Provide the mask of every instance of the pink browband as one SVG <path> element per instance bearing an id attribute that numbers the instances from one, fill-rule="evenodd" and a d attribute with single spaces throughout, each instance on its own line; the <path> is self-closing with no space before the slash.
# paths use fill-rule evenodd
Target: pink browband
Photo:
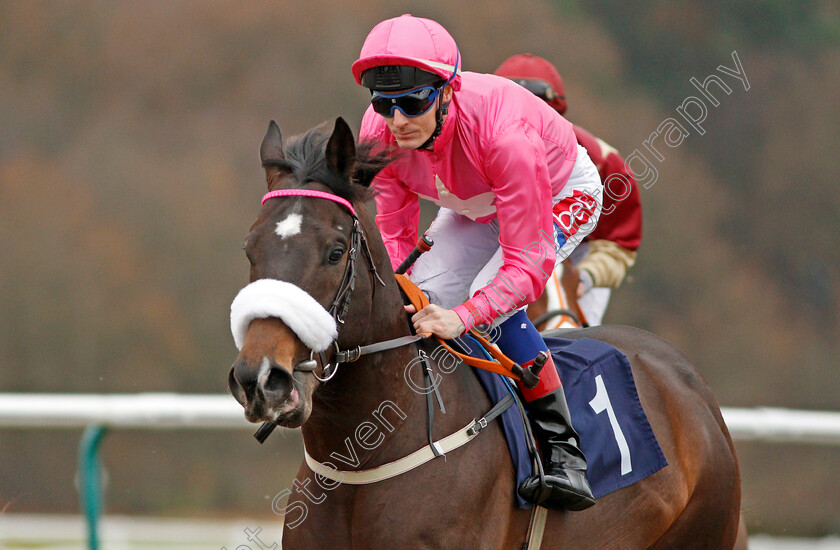
<path id="1" fill-rule="evenodd" d="M 355 216 L 355 211 L 350 202 L 340 197 L 330 193 L 315 190 L 297 189 L 282 189 L 269 192 L 264 195 L 261 202 L 262 205 L 269 199 L 278 197 L 297 196 L 302 196 L 326 199 L 340 204 L 344 206 Z"/>

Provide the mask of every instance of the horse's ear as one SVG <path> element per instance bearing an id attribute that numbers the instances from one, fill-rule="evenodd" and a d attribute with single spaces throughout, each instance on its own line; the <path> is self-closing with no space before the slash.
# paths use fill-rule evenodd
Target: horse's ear
<path id="1" fill-rule="evenodd" d="M 356 159 L 356 154 L 355 141 L 351 130 L 349 126 L 343 118 L 337 117 L 334 130 L 326 146 L 326 158 L 328 166 L 332 172 L 339 176 L 346 181 L 350 181 L 355 163 Z"/>
<path id="2" fill-rule="evenodd" d="M 260 160 L 263 165 L 268 161 L 275 160 L 279 160 L 284 158 L 282 143 L 282 136 L 279 127 L 275 121 L 271 120 L 266 134 L 262 142 L 260 149 Z"/>
<path id="3" fill-rule="evenodd" d="M 280 171 L 280 167 L 271 162 L 285 159 L 283 152 L 282 137 L 279 127 L 275 121 L 271 120 L 269 124 L 268 129 L 260 147 L 260 161 L 266 172 L 266 177 L 269 188 L 271 187 L 272 180 Z"/>

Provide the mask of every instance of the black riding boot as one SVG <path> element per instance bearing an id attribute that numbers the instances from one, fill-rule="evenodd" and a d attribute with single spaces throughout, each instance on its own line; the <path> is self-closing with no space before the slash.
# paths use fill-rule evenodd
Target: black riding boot
<path id="1" fill-rule="evenodd" d="M 579 438 L 570 421 L 570 414 L 562 386 L 541 397 L 525 404 L 530 414 L 531 423 L 542 449 L 545 479 L 551 491 L 543 491 L 538 476 L 534 476 L 522 482 L 518 489 L 519 494 L 527 500 L 546 507 L 578 511 L 594 506 L 595 500 L 585 476 L 587 466 L 585 457 L 579 447 Z"/>

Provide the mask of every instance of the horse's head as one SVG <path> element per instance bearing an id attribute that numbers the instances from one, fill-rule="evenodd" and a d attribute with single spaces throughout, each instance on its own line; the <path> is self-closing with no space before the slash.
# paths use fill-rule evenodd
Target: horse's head
<path id="1" fill-rule="evenodd" d="M 312 409 L 312 395 L 324 373 L 318 359 L 330 359 L 340 329 L 342 342 L 357 342 L 364 338 L 370 319 L 371 298 L 380 282 L 370 264 L 389 265 L 379 251 L 375 261 L 371 256 L 362 227 L 369 224 L 369 216 L 355 210 L 354 203 L 362 203 L 369 193 L 367 188 L 352 182 L 355 175 L 363 174 L 369 182 L 375 172 L 371 163 L 357 163 L 354 138 L 345 121 L 339 117 L 331 134 L 328 126 L 323 125 L 291 140 L 285 147 L 278 126 L 272 121 L 260 148 L 260 159 L 265 170 L 268 187 L 260 212 L 245 241 L 245 251 L 250 263 L 250 284 L 241 290 L 231 306 L 231 328 L 240 352 L 230 371 L 228 384 L 232 394 L 245 409 L 246 418 L 251 421 L 270 420 L 287 427 L 298 427 L 307 421 Z M 350 298 L 356 296 L 351 308 Z M 371 237 L 379 242 L 378 234 Z"/>

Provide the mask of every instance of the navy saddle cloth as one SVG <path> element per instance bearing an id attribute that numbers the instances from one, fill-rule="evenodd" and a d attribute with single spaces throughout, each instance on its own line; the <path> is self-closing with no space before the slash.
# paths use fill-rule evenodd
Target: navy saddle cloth
<path id="1" fill-rule="evenodd" d="M 624 354 L 608 344 L 587 338 L 576 340 L 557 338 L 545 338 L 558 370 L 572 416 L 572 423 L 580 437 L 581 448 L 588 462 L 587 478 L 596 499 L 643 479 L 664 467 L 667 463 L 639 400 L 630 365 Z M 528 454 L 524 428 L 518 409 L 514 405 L 499 417 L 516 472 L 516 485 L 533 474 L 533 465 Z M 508 380 L 501 376 L 481 369 L 473 368 L 493 403 L 500 401 L 512 390 Z M 531 504 L 522 499 L 515 491 L 520 508 L 529 508 Z M 474 342 L 467 348 L 481 351 L 481 346 Z"/>

